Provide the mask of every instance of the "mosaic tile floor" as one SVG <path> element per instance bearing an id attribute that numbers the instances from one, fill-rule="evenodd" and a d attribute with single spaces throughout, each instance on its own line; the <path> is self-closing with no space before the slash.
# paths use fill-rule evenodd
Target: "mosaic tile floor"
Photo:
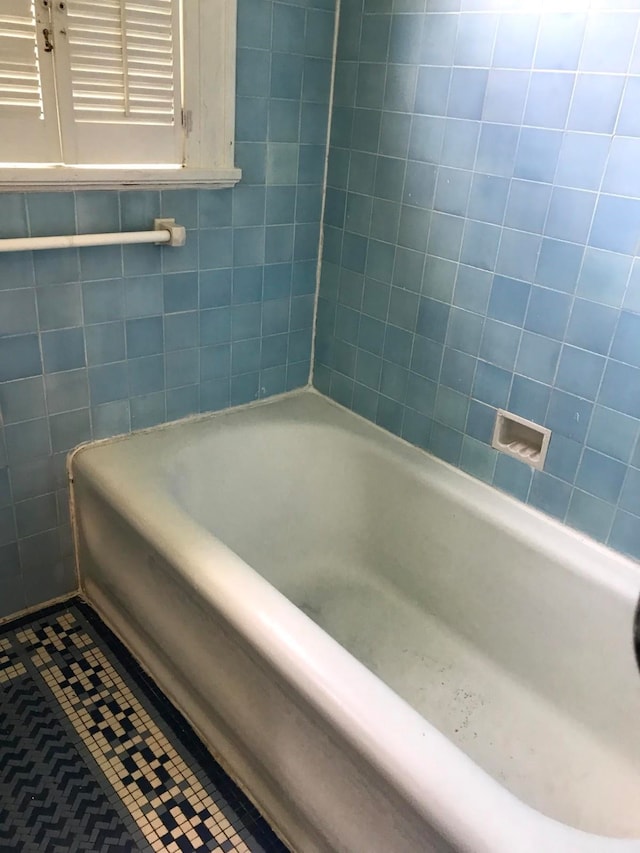
<path id="1" fill-rule="evenodd" d="M 124 647 L 85 604 L 75 600 L 0 627 L 0 850 L 57 853 L 117 853 L 217 851 L 245 853 L 288 853 L 254 807 L 207 752 L 189 725 L 133 660 Z"/>

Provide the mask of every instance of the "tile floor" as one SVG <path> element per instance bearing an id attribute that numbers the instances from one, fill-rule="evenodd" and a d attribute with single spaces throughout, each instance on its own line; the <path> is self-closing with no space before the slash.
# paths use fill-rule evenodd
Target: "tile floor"
<path id="1" fill-rule="evenodd" d="M 218 851 L 245 853 L 288 853 L 258 812 L 209 754 L 187 723 L 90 608 L 77 599 L 0 627 L 0 850 L 110 853 Z"/>

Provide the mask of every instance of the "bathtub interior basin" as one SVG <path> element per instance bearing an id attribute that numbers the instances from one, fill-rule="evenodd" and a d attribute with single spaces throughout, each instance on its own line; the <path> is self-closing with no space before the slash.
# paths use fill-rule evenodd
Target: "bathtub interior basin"
<path id="1" fill-rule="evenodd" d="M 240 779 L 258 752 L 290 782 L 286 796 L 298 802 L 281 807 L 268 780 L 256 796 L 299 850 L 412 851 L 421 837 L 424 850 L 589 852 L 640 851 L 640 680 L 633 649 L 633 617 L 640 590 L 640 566 L 401 441 L 309 389 L 260 404 L 160 428 L 78 451 L 72 463 L 81 584 L 87 596 L 144 658 L 151 641 L 164 662 L 148 664 L 169 680 L 186 679 L 176 700 L 190 716 L 191 692 L 208 697 L 205 711 L 192 711 L 204 733 L 218 710 L 229 737 L 218 727 L 208 742 L 221 738 L 230 752 L 244 742 Z M 227 665 L 205 634 L 219 621 L 218 643 L 243 632 L 257 671 L 235 689 L 245 696 L 241 706 L 219 692 L 244 667 Z M 367 771 L 359 765 L 351 793 L 368 816 L 355 830 L 349 813 L 339 816 L 342 778 L 327 776 L 345 755 L 344 743 L 369 761 Z M 321 718 L 338 752 L 331 754 L 324 739 L 315 754 L 305 739 L 306 765 L 296 766 L 294 729 L 305 726 L 296 715 L 307 701 L 313 706 L 314 727 Z M 296 809 L 317 827 L 315 838 L 284 826 Z M 322 786 L 307 793 L 309 761 L 325 762 Z M 403 802 L 411 805 L 412 830 L 396 832 Z M 252 701 L 272 726 L 269 737 L 249 713 Z M 295 713 L 282 704 L 287 682 L 298 695 Z M 336 814 L 334 835 L 327 828 L 327 815 Z M 368 796 L 379 785 L 383 799 Z M 220 680 L 210 687 L 217 666 Z"/>
<path id="2" fill-rule="evenodd" d="M 276 416 L 257 431 L 249 424 L 215 433 L 181 452 L 173 462 L 169 478 L 176 501 L 497 780 L 525 802 L 552 818 L 595 834 L 640 838 L 640 675 L 636 672 L 632 646 L 632 601 L 608 588 L 606 580 L 580 573 L 580 566 L 561 567 L 552 542 L 527 541 L 525 530 L 514 540 L 495 527 L 490 508 L 471 492 L 472 480 L 460 475 L 458 489 L 424 488 L 435 474 L 410 467 L 414 448 L 402 446 L 407 466 L 397 466 L 397 446 L 382 449 L 366 423 L 344 425 L 354 417 L 310 395 L 301 421 Z"/>

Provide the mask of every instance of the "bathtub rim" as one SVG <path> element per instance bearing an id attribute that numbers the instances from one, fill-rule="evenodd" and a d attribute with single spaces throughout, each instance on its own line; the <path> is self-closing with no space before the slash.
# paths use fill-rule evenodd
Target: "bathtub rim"
<path id="1" fill-rule="evenodd" d="M 305 700 L 331 725 L 340 718 L 340 728 L 350 745 L 402 793 L 403 798 L 460 850 L 522 851 L 563 850 L 562 843 L 585 853 L 639 853 L 640 839 L 613 838 L 593 835 L 542 814 L 508 791 L 319 627 L 220 540 L 192 519 L 177 501 L 164 493 L 158 500 L 161 509 L 133 508 L 111 472 L 102 472 L 82 458 L 87 450 L 152 433 L 158 433 L 309 395 L 360 421 L 365 431 L 377 436 L 391 453 L 404 446 L 411 456 L 417 452 L 447 479 L 463 477 L 481 494 L 488 490 L 531 521 L 531 526 L 552 525 L 557 535 L 591 553 L 593 565 L 599 567 L 598 553 L 622 568 L 619 592 L 626 595 L 640 583 L 640 567 L 626 558 L 382 429 L 311 389 L 303 389 L 274 398 L 153 427 L 131 434 L 81 445 L 68 457 L 70 475 L 77 471 L 89 477 L 92 487 L 166 559 L 175 573 L 200 591 L 217 616 L 229 622 L 284 680 L 293 680 Z M 380 739 L 381 726 L 361 725 L 372 705 L 383 707 L 382 718 L 399 720 L 390 743 Z M 216 578 L 215 589 L 207 589 L 201 566 L 213 555 L 225 569 Z M 261 607 L 259 620 L 236 590 L 250 587 Z M 178 512 L 185 549 L 164 533 Z M 309 654 L 301 656 L 298 641 L 302 635 L 317 655 L 316 667 L 309 670 Z M 445 786 L 440 776 L 419 772 L 425 763 L 449 770 Z M 509 827 L 495 825 L 485 815 L 502 814 L 511 809 Z M 584 576 L 585 568 L 575 554 L 561 562 Z M 318 663 L 345 675 L 339 686 L 323 672 Z M 160 484 L 161 472 L 150 473 L 147 466 L 148 487 Z M 497 521 L 483 506 L 468 501 L 473 511 Z M 411 729 L 421 735 L 420 748 L 403 733 Z M 599 581 L 612 579 L 602 568 L 593 575 Z M 365 691 L 355 693 L 351 685 L 364 682 Z M 289 626 L 285 634 L 278 630 L 278 622 Z M 326 666 L 327 653 L 336 666 Z M 138 481 L 133 491 L 144 492 Z M 523 847 L 523 834 L 531 846 Z M 557 561 L 557 550 L 548 547 Z"/>

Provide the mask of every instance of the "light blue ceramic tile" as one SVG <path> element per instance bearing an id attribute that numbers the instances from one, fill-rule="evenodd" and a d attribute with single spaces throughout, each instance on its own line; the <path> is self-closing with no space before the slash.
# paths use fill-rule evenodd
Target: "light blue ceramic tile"
<path id="1" fill-rule="evenodd" d="M 408 367 L 411 359 L 412 343 L 412 337 L 411 333 L 393 326 L 389 325 L 386 328 L 383 352 L 384 357 L 393 363 L 404 367 Z"/>
<path id="2" fill-rule="evenodd" d="M 479 174 L 473 175 L 467 215 L 471 218 L 488 223 L 501 224 L 504 218 L 509 190 L 509 180 L 503 177 Z"/>
<path id="3" fill-rule="evenodd" d="M 542 128 L 564 128 L 574 86 L 575 77 L 571 74 L 549 71 L 533 71 L 531 78 L 524 118 L 524 125 Z M 571 111 L 576 113 L 573 129 L 590 130 L 594 127 L 585 127 L 579 126 L 587 121 L 582 99 L 576 107 L 575 101 Z"/>
<path id="4" fill-rule="evenodd" d="M 482 124 L 476 161 L 476 168 L 479 172 L 507 177 L 511 177 L 514 173 L 519 137 L 519 129 L 515 126 L 504 124 L 487 124 Z"/>
<path id="5" fill-rule="evenodd" d="M 545 336 L 524 331 L 522 335 L 519 351 L 516 363 L 516 371 L 533 379 L 550 384 L 554 379 L 561 347 L 560 343 Z"/>
<path id="6" fill-rule="evenodd" d="M 578 442 L 584 442 L 588 428 L 593 406 L 591 402 L 560 390 L 552 390 L 546 424 L 552 431 L 556 430 L 561 434 Z"/>
<path id="7" fill-rule="evenodd" d="M 445 129 L 444 119 L 438 117 L 422 116 L 416 116 L 413 120 L 409 143 L 409 157 L 414 160 L 434 163 L 438 161 L 443 141 Z"/>
<path id="8" fill-rule="evenodd" d="M 626 469 L 622 463 L 609 457 L 587 448 L 584 452 L 577 474 L 576 485 L 583 490 L 612 504 L 616 503 L 621 491 Z"/>
<path id="9" fill-rule="evenodd" d="M 492 286 L 492 276 L 490 272 L 469 267 L 461 264 L 457 270 L 457 275 L 455 283 L 455 290 L 453 296 L 453 304 L 458 307 L 481 314 L 486 312 Z"/>
<path id="10" fill-rule="evenodd" d="M 540 287 L 533 286 L 525 320 L 525 329 L 543 336 L 561 340 L 564 335 L 571 307 L 571 299 L 568 294 L 560 293 Z"/>
<path id="11" fill-rule="evenodd" d="M 640 349 L 638 345 L 639 340 L 638 335 L 640 331 L 640 316 L 627 312 L 623 312 L 619 319 L 610 352 L 611 357 L 620 361 L 640 367 Z"/>
<path id="12" fill-rule="evenodd" d="M 570 486 L 544 472 L 535 470 L 528 498 L 528 503 L 548 514 L 562 520 L 566 513 L 569 503 L 571 492 Z"/>
<path id="13" fill-rule="evenodd" d="M 90 191 L 78 192 L 75 197 L 78 233 L 98 233 L 116 231 L 120 231 L 120 201 L 118 192 Z"/>
<path id="14" fill-rule="evenodd" d="M 630 256 L 613 253 L 597 249 L 588 248 L 585 253 L 584 260 L 578 281 L 577 294 L 585 298 L 614 307 L 618 307 L 622 304 L 629 279 L 633 260 Z"/>
<path id="15" fill-rule="evenodd" d="M 57 508 L 54 494 L 49 494 L 22 501 L 16 502 L 15 506 L 16 520 L 16 526 L 18 537 L 25 538 L 56 527 L 57 523 Z"/>
<path id="16" fill-rule="evenodd" d="M 443 165 L 471 169 L 475 161 L 481 125 L 479 121 L 451 118 L 447 118 L 446 122 L 435 125 L 429 128 L 430 136 L 423 139 L 422 145 L 416 144 L 417 153 L 415 159 L 423 159 L 433 162 L 439 162 Z M 411 138 L 420 131 L 416 129 L 417 118 L 413 118 Z M 438 119 L 430 119 L 435 123 Z M 424 148 L 424 155 L 420 155 Z M 410 144 L 410 157 L 412 153 Z"/>
<path id="17" fill-rule="evenodd" d="M 86 408 L 89 404 L 89 389 L 87 369 L 79 369 L 45 375 L 45 386 L 48 414 L 55 414 L 82 408 Z"/>
<path id="18" fill-rule="evenodd" d="M 618 312 L 614 309 L 582 299 L 576 299 L 572 309 L 566 337 L 568 342 L 584 349 L 604 355 L 608 353 L 618 318 Z"/>
<path id="19" fill-rule="evenodd" d="M 497 275 L 493 281 L 489 303 L 488 315 L 496 320 L 501 320 L 506 323 L 511 323 L 517 326 L 522 325 L 529 300 L 530 287 L 523 282 Z"/>
<path id="20" fill-rule="evenodd" d="M 98 406 L 91 411 L 92 429 L 94 439 L 99 439 L 127 433 L 131 430 L 130 405 L 128 400 L 120 400 Z"/>
<path id="21" fill-rule="evenodd" d="M 576 81 L 575 90 L 569 114 L 567 126 L 569 130 L 588 131 L 599 133 L 611 133 L 615 127 L 625 79 L 621 76 L 598 74 L 579 74 Z"/>
<path id="22" fill-rule="evenodd" d="M 46 412 L 43 379 L 41 375 L 9 382 L 0 383 L 0 409 L 2 413 L 2 423 L 7 424 L 43 417 Z"/>
<path id="23" fill-rule="evenodd" d="M 506 208 L 505 225 L 511 228 L 541 234 L 543 231 L 551 196 L 551 186 L 531 181 L 513 180 L 510 186 L 508 201 Z"/>
<path id="24" fill-rule="evenodd" d="M 606 11 L 599 13 L 593 13 L 589 16 L 579 66 L 582 70 L 598 72 L 623 72 L 627 71 L 631 57 L 638 16 L 627 13 Z"/>
<path id="25" fill-rule="evenodd" d="M 583 397 L 590 400 L 594 400 L 598 392 L 605 365 L 605 359 L 601 356 L 575 347 L 565 346 L 562 351 L 555 383 L 557 387 Z"/>
<path id="26" fill-rule="evenodd" d="M 513 370 L 520 341 L 520 328 L 488 318 L 485 322 L 479 353 L 480 358 L 490 363 L 509 370 Z"/>
<path id="27" fill-rule="evenodd" d="M 513 124 L 521 124 L 528 90 L 530 73 L 525 71 L 492 70 L 489 76 L 482 116 L 483 120 L 493 122 Z"/>
<path id="28" fill-rule="evenodd" d="M 440 377 L 440 383 L 446 387 L 466 395 L 470 394 L 476 366 L 476 362 L 474 358 L 462 352 L 446 347 L 444 349 Z"/>
<path id="29" fill-rule="evenodd" d="M 45 332 L 41 334 L 42 353 L 45 372 L 49 373 L 73 369 L 86 366 L 84 332 L 83 328 L 74 328 Z"/>
<path id="30" fill-rule="evenodd" d="M 36 192 L 27 194 L 27 209 L 29 218 L 30 236 L 49 236 L 71 234 L 76 234 L 76 221 L 75 198 L 72 193 Z"/>
<path id="31" fill-rule="evenodd" d="M 46 417 L 5 426 L 5 437 L 8 462 L 10 466 L 40 457 L 51 455 L 51 440 Z"/>
<path id="32" fill-rule="evenodd" d="M 490 63 L 499 17 L 494 14 L 485 14 L 481 16 L 459 16 L 458 29 L 454 57 L 454 65 L 461 66 L 487 67 Z"/>
<path id="33" fill-rule="evenodd" d="M 166 354 L 166 387 L 170 388 L 198 384 L 200 372 L 199 359 L 199 351 L 198 348 L 184 349 Z"/>
<path id="34" fill-rule="evenodd" d="M 458 27 L 458 17 L 453 15 L 433 13 L 424 17 L 419 59 L 421 64 L 430 65 L 452 65 L 456 46 L 456 39 Z M 378 58 L 383 54 L 379 49 L 373 56 Z M 361 53 L 364 46 L 364 31 L 361 46 Z M 373 58 L 371 53 L 368 58 Z"/>
<path id="35" fill-rule="evenodd" d="M 510 372 L 486 362 L 478 361 L 472 394 L 474 398 L 491 406 L 503 409 L 506 405 L 510 389 L 512 376 Z"/>
<path id="36" fill-rule="evenodd" d="M 85 323 L 90 324 L 124 319 L 124 295 L 122 279 L 86 283 L 82 285 L 82 294 Z"/>
<path id="37" fill-rule="evenodd" d="M 493 57 L 493 66 L 500 68 L 528 68 L 532 65 L 540 20 L 539 16 L 535 14 L 522 14 L 508 15 L 500 15 Z"/>
<path id="38" fill-rule="evenodd" d="M 79 281 L 79 258 L 77 249 L 48 249 L 35 252 L 33 260 L 35 275 L 35 281 L 38 286 L 46 286 L 52 284 L 58 284 Z"/>
<path id="39" fill-rule="evenodd" d="M 563 134 L 559 131 L 526 126 L 521 129 L 518 145 L 514 173 L 516 177 L 534 181 L 553 182 L 563 139 Z"/>
<path id="40" fill-rule="evenodd" d="M 38 327 L 38 320 L 36 310 L 35 291 L 31 288 L 20 288 L 22 289 L 0 291 L 0 336 L 19 335 L 37 331 Z"/>
<path id="41" fill-rule="evenodd" d="M 611 360 L 606 365 L 598 402 L 601 404 L 616 411 L 629 415 L 635 418 L 640 418 L 640 369 Z"/>
<path id="42" fill-rule="evenodd" d="M 464 436 L 460 464 L 461 469 L 468 473 L 488 483 L 492 482 L 493 476 L 498 454 L 495 450 L 469 436 Z"/>
<path id="43" fill-rule="evenodd" d="M 480 345 L 484 323 L 484 318 L 478 314 L 453 307 L 450 312 L 450 320 L 446 338 L 447 345 L 468 353 L 477 356 Z"/>
<path id="44" fill-rule="evenodd" d="M 515 459 L 499 453 L 496 464 L 493 480 L 493 484 L 498 488 L 506 492 L 523 501 L 526 501 L 528 495 L 533 473 L 533 469 Z"/>
<path id="45" fill-rule="evenodd" d="M 617 136 L 612 141 L 609 157 L 602 185 L 602 192 L 613 194 L 636 197 L 640 196 L 640 177 L 635 173 L 640 152 L 640 139 Z"/>
<path id="46" fill-rule="evenodd" d="M 138 190 L 123 192 L 120 195 L 121 222 L 123 230 L 147 230 L 152 227 L 154 218 L 160 216 L 160 192 L 153 190 Z"/>
<path id="47" fill-rule="evenodd" d="M 620 506 L 625 510 L 637 516 L 640 515 L 640 471 L 635 468 L 628 468 L 624 484 L 620 498 Z"/>
<path id="48" fill-rule="evenodd" d="M 545 234 L 551 237 L 576 243 L 585 243 L 590 229 L 597 196 L 595 193 L 563 188 L 555 188 L 552 193 L 545 229 Z"/>
<path id="49" fill-rule="evenodd" d="M 516 230 L 504 228 L 501 236 L 496 267 L 496 272 L 509 277 L 529 281 L 533 281 L 541 247 L 541 238 L 537 235 L 525 233 Z"/>
<path id="50" fill-rule="evenodd" d="M 617 549 L 637 559 L 640 558 L 640 527 L 637 516 L 632 515 L 622 510 L 618 510 L 615 515 L 610 535 L 609 534 L 608 544 Z"/>
<path id="51" fill-rule="evenodd" d="M 605 541 L 610 530 L 615 510 L 612 505 L 580 490 L 575 489 L 572 494 L 566 518 L 567 523 L 600 541 Z"/>
<path id="52" fill-rule="evenodd" d="M 640 136 L 640 118 L 638 115 L 637 104 L 640 93 L 640 78 L 636 77 L 629 77 L 627 80 L 620 110 L 617 126 L 617 133 L 622 135 L 635 137 Z"/>
<path id="53" fill-rule="evenodd" d="M 28 229 L 26 207 L 26 198 L 24 193 L 3 193 L 0 203 L 0 233 L 3 238 L 16 238 L 28 236 Z"/>
<path id="54" fill-rule="evenodd" d="M 125 326 L 127 357 L 131 359 L 162 353 L 164 347 L 163 322 L 161 317 L 146 317 L 142 318 L 127 320 Z"/>
<path id="55" fill-rule="evenodd" d="M 44 456 L 33 460 L 28 460 L 20 464 L 12 465 L 11 476 L 11 483 L 13 498 L 16 502 L 26 500 L 54 492 L 56 488 L 56 479 L 53 456 Z"/>
<path id="56" fill-rule="evenodd" d="M 85 330 L 85 337 L 87 357 L 87 363 L 89 367 L 96 365 L 120 361 L 124 360 L 126 356 L 124 325 L 123 321 L 112 322 L 87 326 Z"/>
<path id="57" fill-rule="evenodd" d="M 128 397 L 127 372 L 127 366 L 125 361 L 91 367 L 88 371 L 91 403 L 93 407 L 101 404 L 124 399 Z"/>
<path id="58" fill-rule="evenodd" d="M 594 409 L 587 439 L 587 445 L 600 452 L 626 463 L 630 460 L 633 449 L 636 444 L 640 430 L 640 422 L 625 415 L 597 405 Z"/>
<path id="59" fill-rule="evenodd" d="M 550 288 L 567 293 L 573 293 L 576 287 L 584 253 L 584 247 L 579 244 L 570 243 L 548 238 L 542 240 L 535 278 L 536 282 Z"/>
<path id="60" fill-rule="evenodd" d="M 603 194 L 599 198 L 589 239 L 589 245 L 616 252 L 632 254 L 636 251 L 638 243 L 638 230 L 640 226 L 640 199 L 622 198 Z"/>
<path id="61" fill-rule="evenodd" d="M 599 189 L 611 142 L 610 136 L 570 131 L 565 134 L 560 152 L 555 179 L 558 185 L 578 188 L 588 190 L 595 190 Z"/>
<path id="62" fill-rule="evenodd" d="M 42 331 L 81 325 L 83 320 L 82 309 L 82 293 L 80 284 L 71 284 L 39 289 L 36 294 L 39 326 Z"/>
<path id="63" fill-rule="evenodd" d="M 51 436 L 52 449 L 54 453 L 66 451 L 91 438 L 90 414 L 88 408 L 74 411 L 50 416 L 49 421 Z"/>
<path id="64" fill-rule="evenodd" d="M 496 411 L 494 407 L 487 405 L 476 400 L 472 399 L 469 405 L 465 433 L 487 444 L 491 442 L 496 418 Z"/>
<path id="65" fill-rule="evenodd" d="M 554 430 L 551 437 L 545 462 L 545 471 L 550 474 L 570 484 L 574 483 L 583 450 L 583 444 Z"/>
<path id="66" fill-rule="evenodd" d="M 163 390 L 165 383 L 164 359 L 162 355 L 153 355 L 137 358 L 130 358 L 127 363 L 129 387 L 129 395 L 133 397 L 157 392 Z"/>
<path id="67" fill-rule="evenodd" d="M 534 62 L 534 68 L 539 69 L 545 69 L 553 71 L 562 70 L 573 70 L 577 68 L 580 55 L 587 18 L 586 14 L 570 14 L 556 13 L 542 16 Z"/>

